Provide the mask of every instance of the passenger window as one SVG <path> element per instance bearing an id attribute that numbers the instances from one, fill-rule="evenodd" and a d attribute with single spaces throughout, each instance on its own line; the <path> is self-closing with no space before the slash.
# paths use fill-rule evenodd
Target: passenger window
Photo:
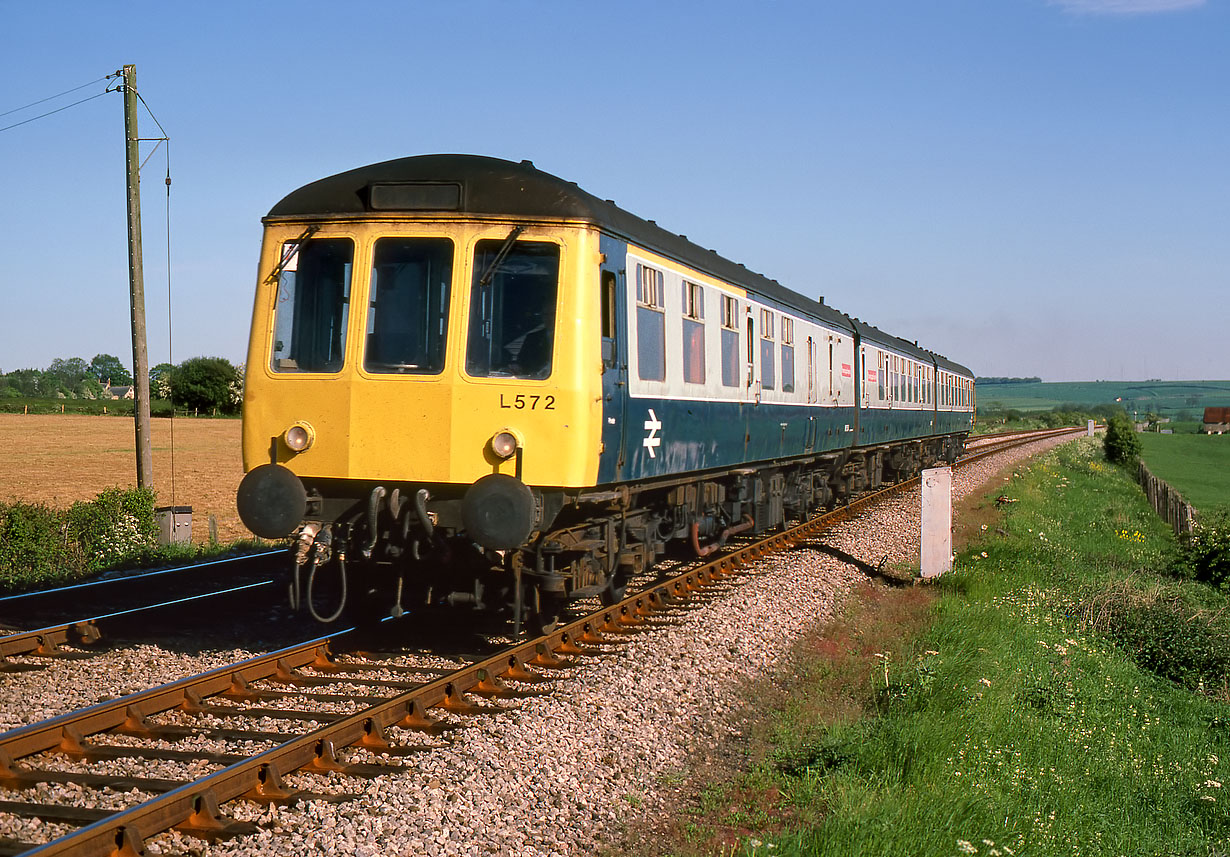
<path id="1" fill-rule="evenodd" d="M 738 387 L 740 382 L 739 369 L 739 311 L 738 300 L 732 296 L 722 295 L 721 342 L 721 365 L 722 385 L 729 387 Z"/>
<path id="2" fill-rule="evenodd" d="M 761 335 L 760 346 L 761 370 L 761 380 L 763 388 L 769 390 L 775 389 L 776 380 L 775 371 L 774 314 L 769 310 L 761 309 Z"/>
<path id="3" fill-rule="evenodd" d="M 306 239 L 283 244 L 274 316 L 274 338 L 270 367 L 277 372 L 337 373 L 342 369 L 346 344 L 354 246 L 350 239 Z"/>
<path id="4" fill-rule="evenodd" d="M 794 391 L 795 387 L 794 380 L 794 356 L 793 333 L 793 319 L 782 317 L 781 325 L 782 379 L 782 390 L 789 393 Z"/>
<path id="5" fill-rule="evenodd" d="M 705 383 L 705 336 L 703 290 L 700 285 L 683 281 L 683 318 L 682 322 L 683 372 L 685 382 L 700 384 Z"/>
<path id="6" fill-rule="evenodd" d="M 440 374 L 444 364 L 453 258 L 453 241 L 443 238 L 380 238 L 375 245 L 372 266 L 364 368 L 371 373 Z"/>
<path id="7" fill-rule="evenodd" d="M 637 329 L 638 351 L 638 377 L 642 380 L 665 381 L 665 336 L 664 281 L 662 272 L 644 265 L 637 264 Z"/>
<path id="8" fill-rule="evenodd" d="M 473 377 L 507 377 L 542 380 L 551 375 L 560 261 L 560 245 L 548 242 L 485 239 L 478 242 L 475 250 L 466 363 L 466 372 Z"/>

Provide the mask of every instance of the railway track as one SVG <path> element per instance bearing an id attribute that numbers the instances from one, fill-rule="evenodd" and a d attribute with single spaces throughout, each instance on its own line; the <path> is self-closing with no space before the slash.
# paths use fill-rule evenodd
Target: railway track
<path id="1" fill-rule="evenodd" d="M 910 489 L 912 479 L 780 533 L 735 548 L 725 555 L 649 585 L 622 602 L 575 619 L 546 636 L 513 645 L 455 669 L 432 671 L 371 658 L 343 660 L 330 654 L 342 640 L 322 638 L 0 734 L 0 784 L 38 799 L 47 784 L 74 783 L 106 798 L 87 808 L 31 799 L 0 802 L 0 811 L 23 819 L 37 818 L 62 835 L 45 844 L 15 839 L 0 843 L 0 853 L 138 855 L 153 836 L 171 829 L 206 838 L 252 833 L 251 825 L 237 824 L 222 814 L 228 802 L 244 799 L 268 804 L 320 798 L 318 793 L 286 785 L 294 772 L 370 776 L 396 771 L 402 756 L 422 749 L 421 735 L 438 736 L 445 728 L 438 715 L 467 717 L 491 711 L 473 698 L 527 694 L 568 666 L 670 616 L 670 612 L 739 574 L 762 557 L 815 537 L 838 520 L 888 494 Z M 131 773 L 135 761 L 207 765 L 211 771 L 199 777 Z M 1061 433 L 1012 438 L 980 450 L 962 462 Z"/>
<path id="2" fill-rule="evenodd" d="M 272 590 L 279 581 L 271 566 L 286 555 L 281 549 L 168 569 L 112 576 L 80 584 L 0 597 L 0 627 L 10 631 L 0 637 L 0 673 L 40 668 L 42 660 L 63 655 L 65 645 L 79 649 L 134 631 L 174 611 L 206 617 L 227 610 L 229 602 L 266 595 L 277 597 Z M 93 612 L 81 615 L 81 604 L 91 605 Z"/>

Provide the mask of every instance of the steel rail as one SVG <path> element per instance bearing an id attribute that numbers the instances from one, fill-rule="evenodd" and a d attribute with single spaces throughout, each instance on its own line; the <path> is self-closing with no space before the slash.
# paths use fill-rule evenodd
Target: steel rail
<path id="1" fill-rule="evenodd" d="M 385 738 L 388 727 L 431 731 L 439 723 L 428 711 L 436 707 L 462 714 L 479 712 L 465 694 L 498 695 L 510 692 L 504 681 L 538 681 L 545 677 L 532 668 L 555 669 L 571 663 L 565 659 L 603 651 L 595 647 L 647 624 L 648 616 L 736 574 L 743 567 L 777 550 L 791 547 L 879 499 L 918 484 L 919 476 L 862 496 L 844 506 L 747 545 L 569 623 L 547 635 L 508 648 L 274 747 L 25 852 L 28 857 L 59 855 L 78 857 L 137 857 L 148 838 L 171 829 L 203 837 L 225 834 L 228 824 L 219 807 L 240 797 L 264 802 L 293 800 L 296 794 L 283 786 L 282 777 L 295 771 L 345 771 L 351 767 L 337 758 L 336 748 L 358 747 L 378 754 L 398 751 Z M 250 682 L 268 679 L 293 684 L 303 666 L 329 671 L 351 671 L 333 661 L 328 651 L 329 637 L 320 639 L 36 724 L 0 734 L 0 779 L 23 780 L 18 758 L 53 749 L 89 754 L 85 736 L 114 729 L 141 732 L 146 716 L 176 708 L 192 711 L 206 695 L 228 694 L 251 699 Z M 1065 432 L 1059 431 L 1013 440 L 962 458 L 957 465 Z"/>
<path id="2" fill-rule="evenodd" d="M 130 615 L 163 609 L 264 587 L 276 583 L 272 578 L 237 587 L 232 587 L 109 613 L 0 637 L 0 672 L 19 670 L 29 668 L 6 663 L 6 658 L 23 655 L 50 656 L 61 654 L 60 646 L 72 643 L 87 644 L 97 643 L 102 637 L 98 623 L 104 621 Z"/>
<path id="3" fill-rule="evenodd" d="M 267 559 L 284 555 L 285 548 L 229 557 L 181 566 L 111 576 L 79 583 L 41 590 L 36 590 L 8 595 L 0 596 L 0 609 L 6 609 L 11 605 L 38 598 L 72 592 L 79 593 L 83 590 L 93 590 L 113 586 L 130 584 L 137 581 L 146 581 L 152 578 L 181 573 L 195 572 L 217 565 L 232 565 L 254 560 Z"/>

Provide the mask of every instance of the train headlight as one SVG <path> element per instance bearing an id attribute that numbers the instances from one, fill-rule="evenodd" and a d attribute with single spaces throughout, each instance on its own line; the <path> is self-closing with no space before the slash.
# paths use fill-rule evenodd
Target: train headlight
<path id="1" fill-rule="evenodd" d="M 490 442 L 493 453 L 500 459 L 507 459 L 515 454 L 519 446 L 519 442 L 515 435 L 508 431 L 502 431 L 495 434 L 492 438 Z"/>
<path id="2" fill-rule="evenodd" d="M 305 451 L 313 445 L 316 436 L 314 428 L 308 423 L 300 420 L 288 428 L 283 435 L 283 439 L 287 447 L 296 453 Z"/>

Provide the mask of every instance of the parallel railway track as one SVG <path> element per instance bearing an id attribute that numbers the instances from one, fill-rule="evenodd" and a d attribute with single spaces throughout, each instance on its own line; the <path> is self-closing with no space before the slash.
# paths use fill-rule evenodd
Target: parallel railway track
<path id="1" fill-rule="evenodd" d="M 139 855 L 148 839 L 171 828 L 202 837 L 241 835 L 252 828 L 232 823 L 222 813 L 227 802 L 242 799 L 273 803 L 319 797 L 286 786 L 286 777 L 295 772 L 371 775 L 396 770 L 398 756 L 420 749 L 417 742 L 405 743 L 416 732 L 437 733 L 443 728 L 433 711 L 465 715 L 483 711 L 470 697 L 521 694 L 578 658 L 604 650 L 720 581 L 729 580 L 758 559 L 811 538 L 850 513 L 917 483 L 917 479 L 903 482 L 781 532 L 735 548 L 720 557 L 655 582 L 616 605 L 585 615 L 540 638 L 515 644 L 459 668 L 436 674 L 389 663 L 340 661 L 331 654 L 339 639 L 322 638 L 0 734 L 0 785 L 36 793 L 41 783 L 72 782 L 108 795 L 136 788 L 143 799 L 121 810 L 16 800 L 0 802 L 0 812 L 77 828 L 45 844 L 21 841 L 0 842 L 4 854 Z M 118 759 L 204 762 L 216 769 L 200 778 L 130 774 L 109 769 L 91 772 L 89 765 L 108 765 Z M 190 738 L 243 745 L 247 750 L 178 750 L 172 745 Z M 965 461 L 1064 432 L 1058 431 L 1008 439 L 967 457 Z M 85 769 L 66 772 L 60 762 L 73 759 Z M 326 706 L 349 703 L 349 712 Z M 185 715 L 200 723 L 184 726 Z"/>

